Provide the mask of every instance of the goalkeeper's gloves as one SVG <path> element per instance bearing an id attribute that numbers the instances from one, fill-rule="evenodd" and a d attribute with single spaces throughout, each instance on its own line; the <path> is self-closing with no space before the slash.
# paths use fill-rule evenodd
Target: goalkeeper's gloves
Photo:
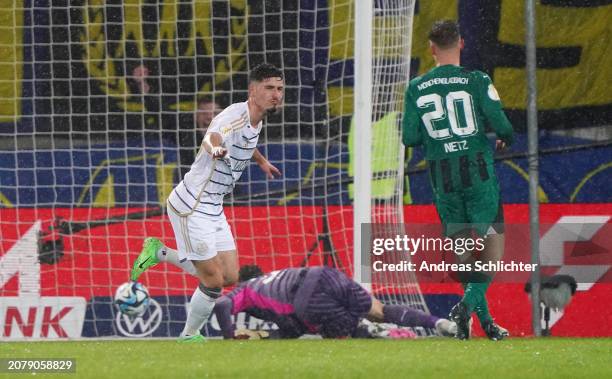
<path id="1" fill-rule="evenodd" d="M 269 338 L 269 334 L 267 331 L 259 330 L 251 330 L 243 328 L 235 330 L 234 335 L 234 339 L 265 339 Z"/>

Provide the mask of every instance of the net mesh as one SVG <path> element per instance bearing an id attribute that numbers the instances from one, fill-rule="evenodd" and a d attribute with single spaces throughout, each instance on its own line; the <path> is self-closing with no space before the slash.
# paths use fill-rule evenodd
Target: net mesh
<path id="1" fill-rule="evenodd" d="M 403 95 L 409 81 L 412 31 L 412 19 L 414 3 L 410 1 L 377 1 L 374 9 L 372 67 L 373 74 L 372 99 L 373 112 L 372 129 L 372 232 L 378 237 L 393 238 L 407 233 L 403 226 L 404 162 L 406 155 L 401 139 L 401 114 L 403 107 Z M 424 311 L 428 310 L 414 273 L 410 271 L 384 271 L 372 275 L 372 290 L 380 297 L 391 303 L 409 304 Z M 407 258 L 403 255 L 391 255 L 382 259 L 386 263 L 398 263 Z M 423 334 L 429 331 L 420 330 Z"/>
<path id="2" fill-rule="evenodd" d="M 59 328 L 25 328 L 14 318 L 11 337 L 93 337 L 119 335 L 173 336 L 181 332 L 186 303 L 198 281 L 169 264 L 160 264 L 140 277 L 156 302 L 142 322 L 125 323 L 112 307 L 114 289 L 128 280 L 131 264 L 140 251 L 143 239 L 152 236 L 175 248 L 172 229 L 163 209 L 167 196 L 192 163 L 209 116 L 232 103 L 246 100 L 248 70 L 266 61 L 284 69 L 286 86 L 284 112 L 268 118 L 260 138 L 261 151 L 284 175 L 270 181 L 255 163 L 246 171 L 230 197 L 226 198 L 226 213 L 236 239 L 241 264 L 259 264 L 265 271 L 304 265 L 332 265 L 352 276 L 353 181 L 352 150 L 353 65 L 354 27 L 353 0 L 254 1 L 139 1 L 52 1 L 32 0 L 0 5 L 2 61 L 0 65 L 0 181 L 0 229 L 3 255 L 0 259 L 0 291 L 5 309 L 25 295 L 35 295 L 57 306 L 76 303 Z M 401 100 L 408 78 L 414 0 L 382 0 L 374 2 L 373 63 L 373 223 L 396 223 L 402 220 L 402 171 L 404 155 L 399 136 Z M 413 277 L 395 274 L 372 286 L 377 295 L 388 300 L 426 307 Z"/>

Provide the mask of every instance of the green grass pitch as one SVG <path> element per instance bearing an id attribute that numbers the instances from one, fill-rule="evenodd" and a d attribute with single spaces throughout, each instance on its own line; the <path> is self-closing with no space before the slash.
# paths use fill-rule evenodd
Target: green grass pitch
<path id="1" fill-rule="evenodd" d="M 497 342 L 480 339 L 465 341 L 432 338 L 415 340 L 350 340 L 230 341 L 212 340 L 202 344 L 179 344 L 174 341 L 146 340 L 114 341 L 1 343 L 0 358 L 76 358 L 77 374 L 36 374 L 36 377 L 133 378 L 217 378 L 221 377 L 240 378 L 384 378 L 388 379 L 409 378 L 612 378 L 612 339 L 567 339 L 561 338 L 513 339 Z"/>

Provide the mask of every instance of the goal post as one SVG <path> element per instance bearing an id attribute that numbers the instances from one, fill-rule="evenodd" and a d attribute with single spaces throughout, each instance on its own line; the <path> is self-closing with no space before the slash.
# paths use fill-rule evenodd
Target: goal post
<path id="1" fill-rule="evenodd" d="M 363 238 L 361 225 L 370 223 L 373 233 L 378 226 L 395 235 L 407 233 L 401 226 L 403 222 L 403 194 L 405 150 L 401 141 L 401 117 L 403 109 L 403 96 L 409 80 L 413 17 L 415 2 L 410 0 L 377 1 L 369 0 L 355 2 L 355 92 L 353 145 L 356 152 L 353 171 L 355 180 L 354 221 L 354 279 L 371 288 L 377 296 L 388 302 L 406 303 L 424 310 L 428 310 L 414 273 L 406 272 L 390 272 L 364 277 L 371 269 L 364 260 L 369 254 Z"/>
<path id="2" fill-rule="evenodd" d="M 351 125 L 355 128 L 354 137 L 355 150 L 360 154 L 355 154 L 354 199 L 353 236 L 354 234 L 353 274 L 354 280 L 371 289 L 370 283 L 365 282 L 361 276 L 366 263 L 361 261 L 364 254 L 362 243 L 362 224 L 371 223 L 371 191 L 372 173 L 371 169 L 372 137 L 371 127 L 372 123 L 372 80 L 373 76 L 372 67 L 373 56 L 372 52 L 373 12 L 374 0 L 355 1 L 355 15 L 354 70 L 355 74 L 354 81 L 354 116 L 355 122 Z"/>

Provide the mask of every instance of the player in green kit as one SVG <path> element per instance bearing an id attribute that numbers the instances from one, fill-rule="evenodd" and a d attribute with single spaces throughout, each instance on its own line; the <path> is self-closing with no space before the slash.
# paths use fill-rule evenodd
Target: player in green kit
<path id="1" fill-rule="evenodd" d="M 438 65 L 424 75 L 411 80 L 405 94 L 405 104 L 402 125 L 404 146 L 423 145 L 429 169 L 434 201 L 446 235 L 455 238 L 470 236 L 474 232 L 485 238 L 484 249 L 478 256 L 467 254 L 459 258 L 485 261 L 498 261 L 502 258 L 504 245 L 503 213 L 498 182 L 494 171 L 492 150 L 485 134 L 485 126 L 491 127 L 498 137 L 496 148 L 501 149 L 512 142 L 513 133 L 511 125 L 503 112 L 499 96 L 488 76 L 484 72 L 468 70 L 460 66 L 460 52 L 464 45 L 457 22 L 447 20 L 435 22 L 429 34 L 431 51 Z M 457 339 L 469 339 L 471 313 L 476 312 L 483 329 L 490 339 L 499 340 L 508 335 L 508 331 L 494 323 L 488 309 L 485 293 L 492 279 L 493 272 L 474 272 L 467 276 L 460 276 L 464 286 L 464 297 L 451 311 L 450 317 L 458 326 Z"/>

